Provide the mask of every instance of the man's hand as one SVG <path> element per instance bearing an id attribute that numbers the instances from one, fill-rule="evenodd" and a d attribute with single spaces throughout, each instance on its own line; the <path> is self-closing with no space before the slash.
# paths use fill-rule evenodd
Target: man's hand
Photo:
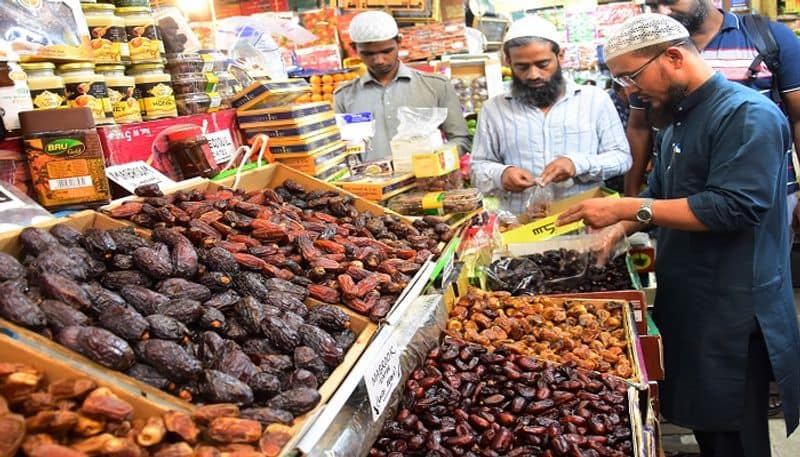
<path id="1" fill-rule="evenodd" d="M 508 191 L 513 192 L 521 192 L 529 188 L 535 184 L 535 180 L 532 174 L 526 170 L 516 167 L 510 167 L 505 169 L 501 177 L 503 188 Z"/>
<path id="2" fill-rule="evenodd" d="M 568 209 L 560 215 L 557 221 L 556 225 L 563 225 L 582 220 L 588 226 L 595 228 L 603 228 L 614 224 L 624 219 L 618 214 L 620 206 L 626 199 L 596 198 L 584 201 Z"/>
<path id="3" fill-rule="evenodd" d="M 548 164 L 545 168 L 540 179 L 540 185 L 544 186 L 552 182 L 560 183 L 575 176 L 576 172 L 574 163 L 568 157 L 559 157 Z"/>

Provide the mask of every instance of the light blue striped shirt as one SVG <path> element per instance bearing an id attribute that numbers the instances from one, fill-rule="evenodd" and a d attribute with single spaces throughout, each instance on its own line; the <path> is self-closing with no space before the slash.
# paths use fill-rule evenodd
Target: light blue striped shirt
<path id="1" fill-rule="evenodd" d="M 473 184 L 486 194 L 493 193 L 499 194 L 504 208 L 516 214 L 521 214 L 531 189 L 520 194 L 503 191 L 501 177 L 506 168 L 514 166 L 528 170 L 536 177 L 540 176 L 548 163 L 562 156 L 571 159 L 576 169 L 576 177 L 554 187 L 554 198 L 559 199 L 602 185 L 603 180 L 622 174 L 630 168 L 632 160 L 628 143 L 615 106 L 606 92 L 594 86 L 581 86 L 568 79 L 565 95 L 556 102 L 545 116 L 540 109 L 524 105 L 508 94 L 495 97 L 485 103 L 480 113 L 472 151 L 471 171 Z"/>

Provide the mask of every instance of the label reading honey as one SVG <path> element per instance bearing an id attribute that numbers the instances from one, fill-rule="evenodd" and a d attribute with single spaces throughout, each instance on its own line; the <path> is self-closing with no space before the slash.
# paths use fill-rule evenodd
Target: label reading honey
<path id="1" fill-rule="evenodd" d="M 160 61 L 165 53 L 163 43 L 160 38 L 157 28 L 153 25 L 139 25 L 135 26 L 130 26 L 126 27 L 130 57 L 133 63 L 139 62 Z"/>
<path id="2" fill-rule="evenodd" d="M 140 106 L 139 102 L 135 97 L 135 91 L 133 86 L 108 86 L 108 92 L 114 119 L 118 123 L 124 123 L 139 122 L 142 120 L 140 110 Z"/>
<path id="3" fill-rule="evenodd" d="M 90 82 L 70 83 L 66 84 L 66 93 L 69 106 L 75 108 L 84 107 L 88 107 L 92 112 L 93 117 L 97 123 L 103 122 L 113 117 L 111 105 L 105 83 L 99 82 Z"/>
<path id="4" fill-rule="evenodd" d="M 44 109 L 67 108 L 67 100 L 65 90 L 64 88 L 54 88 L 52 89 L 39 89 L 30 91 L 34 109 Z"/>
<path id="5" fill-rule="evenodd" d="M 143 119 L 153 119 L 165 117 L 175 117 L 178 115 L 176 102 L 173 93 L 173 88 L 167 83 L 158 82 L 154 83 L 141 83 L 136 85 L 136 96 L 139 100 Z"/>
<path id="6" fill-rule="evenodd" d="M 101 147 L 99 138 L 95 132 L 80 133 L 80 131 L 68 134 L 45 134 L 32 138 L 25 138 L 25 147 L 37 199 L 45 208 L 55 208 L 67 206 L 89 206 L 107 203 L 110 199 L 109 185 L 106 177 Z"/>
<path id="7" fill-rule="evenodd" d="M 90 27 L 92 51 L 95 63 L 118 63 L 129 57 L 129 48 L 125 28 L 120 26 L 110 25 L 112 26 L 100 26 Z"/>

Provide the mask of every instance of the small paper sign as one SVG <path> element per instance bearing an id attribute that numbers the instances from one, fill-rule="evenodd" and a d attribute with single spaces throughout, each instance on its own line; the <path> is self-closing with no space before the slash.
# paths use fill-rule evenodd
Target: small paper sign
<path id="1" fill-rule="evenodd" d="M 161 189 L 177 184 L 174 181 L 143 161 L 136 161 L 125 164 L 106 167 L 106 174 L 108 178 L 129 192 L 133 193 L 136 188 L 142 185 L 157 183 Z"/>
<path id="2" fill-rule="evenodd" d="M 215 163 L 220 164 L 227 163 L 231 158 L 236 150 L 236 146 L 229 130 L 226 129 L 215 132 L 206 134 L 205 137 L 207 138 Z"/>
<path id="3" fill-rule="evenodd" d="M 401 377 L 401 372 L 399 362 L 399 351 L 394 344 L 390 344 L 383 353 L 378 356 L 375 362 L 365 372 L 364 378 L 371 407 L 373 418 L 377 421 L 387 405 L 392 393 L 399 382 Z"/>

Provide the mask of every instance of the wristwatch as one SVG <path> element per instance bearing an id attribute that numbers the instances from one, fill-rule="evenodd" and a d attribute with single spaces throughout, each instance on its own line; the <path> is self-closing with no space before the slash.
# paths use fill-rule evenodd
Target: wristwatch
<path id="1" fill-rule="evenodd" d="M 645 199 L 638 210 L 635 215 L 635 219 L 639 222 L 649 224 L 652 222 L 653 214 L 652 207 L 653 199 Z"/>

